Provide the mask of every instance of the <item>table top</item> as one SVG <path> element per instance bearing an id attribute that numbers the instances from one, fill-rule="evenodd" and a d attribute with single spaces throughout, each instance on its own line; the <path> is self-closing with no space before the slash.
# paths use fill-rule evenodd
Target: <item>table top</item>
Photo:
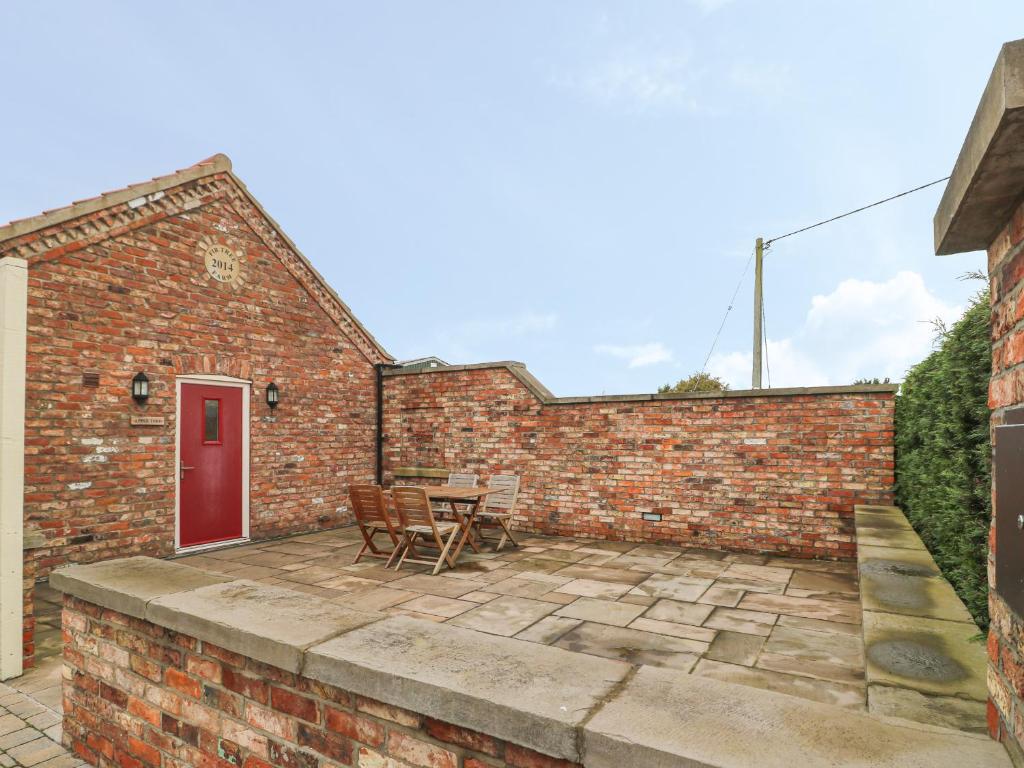
<path id="1" fill-rule="evenodd" d="M 429 499 L 434 500 L 471 500 L 481 498 L 489 494 L 503 490 L 499 488 L 481 487 L 459 487 L 437 486 L 427 486 L 423 488 L 427 493 Z"/>

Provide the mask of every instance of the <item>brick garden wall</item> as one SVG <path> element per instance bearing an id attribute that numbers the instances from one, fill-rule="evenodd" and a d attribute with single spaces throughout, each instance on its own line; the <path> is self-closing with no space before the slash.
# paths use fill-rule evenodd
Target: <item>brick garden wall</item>
<path id="1" fill-rule="evenodd" d="M 220 172 L 133 202 L 0 243 L 0 253 L 27 257 L 29 264 L 26 406 L 25 527 L 44 536 L 43 545 L 26 552 L 27 572 L 41 578 L 56 566 L 134 554 L 169 555 L 174 547 L 176 374 L 218 374 L 251 380 L 250 533 L 254 539 L 347 523 L 345 488 L 349 482 L 373 480 L 375 456 L 375 363 L 385 359 L 231 177 Z M 219 242 L 245 254 L 240 284 L 221 283 L 208 276 L 199 244 Z M 150 402 L 140 407 L 130 397 L 129 382 L 141 370 L 152 380 Z M 264 389 L 271 380 L 281 388 L 281 405 L 272 412 L 264 402 Z M 164 417 L 164 426 L 131 427 L 132 414 Z M 99 386 L 84 386 L 84 373 L 98 373 Z M 26 638 L 26 657 L 31 655 L 31 637 Z"/>
<path id="2" fill-rule="evenodd" d="M 385 378 L 385 472 L 390 480 L 398 467 L 435 467 L 489 474 L 509 471 L 523 478 L 517 525 L 533 532 L 635 541 L 659 541 L 809 557 L 854 558 L 853 505 L 892 503 L 894 392 L 835 391 L 830 393 L 664 399 L 594 398 L 547 400 L 530 389 L 506 365 L 392 374 Z M 644 511 L 663 514 L 662 522 L 643 521 Z"/>
<path id="3" fill-rule="evenodd" d="M 65 673 L 63 739 L 66 746 L 92 765 L 123 768 L 324 768 L 339 766 L 378 768 L 421 766 L 425 768 L 571 768 L 575 764 L 546 756 L 501 740 L 353 694 L 247 658 L 203 641 L 67 596 L 63 616 Z"/>
<path id="4" fill-rule="evenodd" d="M 989 399 L 993 428 L 1002 424 L 1007 408 L 1024 404 L 1024 205 L 1021 205 L 987 251 L 991 291 L 993 360 Z M 989 665 L 989 728 L 993 738 L 1024 744 L 1024 654 L 1021 649 L 1024 638 L 1024 619 L 1013 612 L 994 589 L 995 521 L 990 529 L 989 564 L 989 594 L 990 630 L 988 639 Z"/>

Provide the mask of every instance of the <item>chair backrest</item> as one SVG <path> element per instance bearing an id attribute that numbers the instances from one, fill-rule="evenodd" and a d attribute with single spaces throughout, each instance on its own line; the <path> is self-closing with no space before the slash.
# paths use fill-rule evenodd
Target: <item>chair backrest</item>
<path id="1" fill-rule="evenodd" d="M 349 486 L 349 494 L 355 518 L 360 525 L 383 525 L 390 532 L 394 527 L 381 486 L 370 484 L 354 484 Z"/>
<path id="2" fill-rule="evenodd" d="M 478 483 L 478 475 L 474 473 L 450 473 L 447 482 L 448 487 L 471 488 L 477 487 Z"/>
<path id="3" fill-rule="evenodd" d="M 433 512 L 426 492 L 422 487 L 408 486 L 393 486 L 391 490 L 392 497 L 403 529 L 411 525 L 427 525 L 436 530 L 436 525 Z"/>
<path id="4" fill-rule="evenodd" d="M 487 495 L 486 509 L 500 509 L 509 512 L 513 511 L 517 501 L 520 484 L 520 476 L 512 475 L 492 475 L 488 481 L 487 486 L 493 488 L 502 488 L 499 492 Z"/>

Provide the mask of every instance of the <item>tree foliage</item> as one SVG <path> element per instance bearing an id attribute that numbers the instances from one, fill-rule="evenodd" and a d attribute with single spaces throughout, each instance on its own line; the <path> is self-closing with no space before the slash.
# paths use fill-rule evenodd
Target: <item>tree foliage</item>
<path id="1" fill-rule="evenodd" d="M 991 451 L 987 397 L 991 366 L 988 294 L 979 294 L 963 316 L 951 329 L 939 328 L 938 349 L 909 371 L 896 403 L 896 498 L 944 573 L 983 630 L 988 626 L 987 595 L 987 538 L 991 516 Z"/>
<path id="2" fill-rule="evenodd" d="M 658 394 L 719 391 L 730 390 L 729 385 L 720 379 L 706 372 L 701 371 L 693 374 L 686 378 L 681 379 L 674 384 L 666 384 L 658 388 Z"/>

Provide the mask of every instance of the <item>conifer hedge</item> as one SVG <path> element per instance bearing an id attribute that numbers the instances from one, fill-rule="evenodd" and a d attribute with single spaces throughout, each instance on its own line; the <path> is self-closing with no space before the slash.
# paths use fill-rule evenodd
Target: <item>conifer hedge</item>
<path id="1" fill-rule="evenodd" d="M 987 592 L 987 540 L 991 510 L 991 450 L 987 397 L 991 366 L 988 294 L 978 294 L 962 318 L 948 330 L 940 330 L 940 346 L 931 354 L 908 372 L 896 403 L 896 498 L 943 572 L 983 630 L 988 627 Z"/>

